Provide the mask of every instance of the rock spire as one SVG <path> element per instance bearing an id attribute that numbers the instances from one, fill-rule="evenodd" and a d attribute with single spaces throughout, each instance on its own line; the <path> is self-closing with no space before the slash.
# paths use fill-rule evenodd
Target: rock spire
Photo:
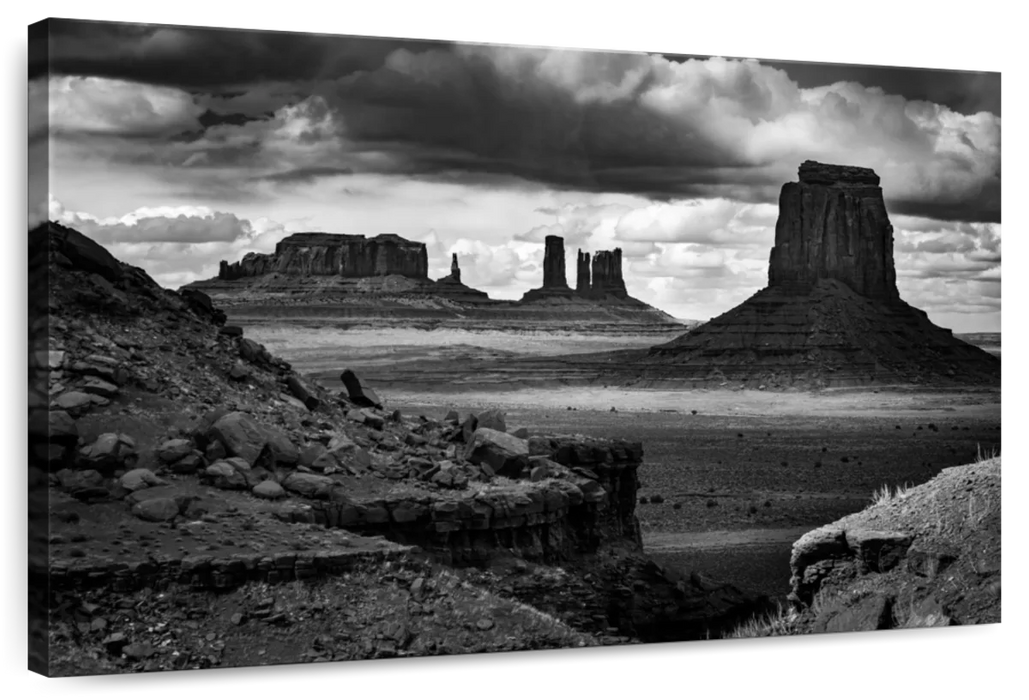
<path id="1" fill-rule="evenodd" d="M 544 277 L 543 284 L 543 289 L 569 289 L 566 278 L 564 240 L 560 236 L 548 235 L 545 239 L 545 248 L 543 266 Z"/>
<path id="2" fill-rule="evenodd" d="M 591 271 L 590 254 L 579 249 L 577 253 L 577 267 L 576 292 L 582 294 L 589 293 L 591 286 Z"/>

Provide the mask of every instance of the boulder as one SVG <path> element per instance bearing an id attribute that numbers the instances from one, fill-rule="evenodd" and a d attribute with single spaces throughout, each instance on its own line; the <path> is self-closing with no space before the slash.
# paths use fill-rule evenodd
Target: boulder
<path id="1" fill-rule="evenodd" d="M 346 390 L 351 401 L 359 406 L 366 407 L 382 408 L 382 404 L 375 392 L 363 386 L 356 374 L 351 369 L 345 369 L 340 376 L 342 382 Z"/>
<path id="2" fill-rule="evenodd" d="M 241 357 L 248 362 L 258 365 L 264 365 L 271 364 L 273 359 L 271 355 L 264 346 L 248 338 L 241 338 L 239 341 L 239 352 Z"/>
<path id="3" fill-rule="evenodd" d="M 273 500 L 285 497 L 286 493 L 282 486 L 276 482 L 271 480 L 265 480 L 253 487 L 252 492 L 255 496 L 264 499 Z"/>
<path id="4" fill-rule="evenodd" d="M 300 472 L 292 472 L 282 482 L 282 487 L 288 490 L 308 498 L 317 499 L 327 499 L 336 482 L 330 477 Z"/>
<path id="5" fill-rule="evenodd" d="M 295 376 L 290 376 L 287 381 L 287 385 L 293 395 L 302 402 L 309 410 L 314 411 L 318 408 L 321 402 L 310 388 L 303 382 Z"/>
<path id="6" fill-rule="evenodd" d="M 168 497 L 158 497 L 138 502 L 132 507 L 132 513 L 141 519 L 154 522 L 163 522 L 172 520 L 179 515 L 180 511 L 178 502 L 174 498 Z"/>
<path id="7" fill-rule="evenodd" d="M 76 416 L 80 415 L 93 406 L 93 399 L 90 394 L 79 391 L 68 391 L 55 398 L 54 405 L 58 408 Z"/>
<path id="8" fill-rule="evenodd" d="M 120 485 L 128 491 L 133 492 L 156 486 L 166 485 L 167 482 L 158 477 L 148 469 L 142 468 L 138 468 L 126 472 L 119 480 Z"/>
<path id="9" fill-rule="evenodd" d="M 272 465 L 277 466 L 281 465 L 290 466 L 298 464 L 300 456 L 299 451 L 286 434 L 277 428 L 266 426 L 260 426 L 266 438 L 266 451 Z"/>
<path id="10" fill-rule="evenodd" d="M 460 436 L 462 441 L 467 444 L 471 442 L 474 433 L 478 425 L 478 419 L 476 415 L 469 413 L 461 423 L 460 428 Z"/>
<path id="11" fill-rule="evenodd" d="M 501 411 L 497 409 L 490 409 L 477 415 L 478 422 L 477 425 L 478 428 L 486 428 L 495 430 L 506 433 L 507 429 L 505 418 L 505 414 Z"/>
<path id="12" fill-rule="evenodd" d="M 112 398 L 119 394 L 119 390 L 117 386 L 102 379 L 94 377 L 88 380 L 82 385 L 81 389 L 84 393 L 100 396 L 106 398 Z"/>
<path id="13" fill-rule="evenodd" d="M 268 442 L 267 436 L 264 430 L 245 413 L 235 411 L 222 416 L 213 423 L 207 433 L 209 440 L 217 439 L 224 445 L 229 455 L 242 457 L 252 464 L 256 462 Z"/>
<path id="14" fill-rule="evenodd" d="M 364 423 L 374 430 L 382 431 L 385 426 L 385 420 L 380 416 L 374 413 L 372 409 L 362 409 L 361 412 L 364 417 Z"/>
<path id="15" fill-rule="evenodd" d="M 229 490 L 246 490 L 248 487 L 248 480 L 246 474 L 236 468 L 230 461 L 221 460 L 207 467 L 204 471 L 205 479 L 211 483 L 214 487 Z"/>
<path id="16" fill-rule="evenodd" d="M 137 457 L 135 443 L 129 436 L 118 433 L 106 433 L 99 436 L 96 441 L 81 449 L 79 453 L 79 462 L 82 468 L 89 469 L 94 469 L 101 472 L 109 472 L 134 467 Z"/>
<path id="17" fill-rule="evenodd" d="M 478 465 L 487 465 L 496 473 L 517 478 L 528 465 L 529 451 L 527 441 L 515 437 L 503 432 L 487 428 L 479 428 L 474 433 L 471 441 L 465 448 L 464 459 Z"/>
<path id="18" fill-rule="evenodd" d="M 195 450 L 175 462 L 169 465 L 169 469 L 174 473 L 179 474 L 192 474 L 198 471 L 204 464 L 204 459 L 199 451 Z"/>
<path id="19" fill-rule="evenodd" d="M 220 325 L 225 323 L 227 317 L 225 313 L 215 307 L 210 297 L 197 289 L 181 289 L 179 293 L 189 308 L 199 317 L 210 320 L 216 324 Z"/>
<path id="20" fill-rule="evenodd" d="M 193 452 L 194 448 L 192 442 L 187 439 L 176 438 L 167 440 L 158 447 L 157 454 L 159 460 L 166 464 L 171 464 L 180 460 Z"/>

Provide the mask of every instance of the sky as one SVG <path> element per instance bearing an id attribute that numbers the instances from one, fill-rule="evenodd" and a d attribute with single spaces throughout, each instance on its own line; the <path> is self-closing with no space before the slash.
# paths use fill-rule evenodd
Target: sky
<path id="1" fill-rule="evenodd" d="M 30 153 L 50 159 L 49 177 L 29 225 L 48 218 L 77 228 L 170 288 L 216 275 L 220 260 L 236 261 L 248 252 L 269 252 L 290 232 L 395 233 L 427 244 L 430 277 L 449 275 L 451 253 L 458 253 L 464 282 L 497 298 L 516 298 L 541 283 L 544 236 L 564 236 L 569 280 L 574 284 L 575 250 L 623 249 L 623 274 L 630 294 L 680 318 L 706 320 L 736 306 L 766 284 L 780 188 L 806 159 L 874 168 L 879 175 L 894 230 L 898 284 L 902 298 L 927 312 L 935 323 L 959 332 L 1000 331 L 1000 74 L 774 61 L 723 57 L 567 50 L 182 27 L 51 20 L 48 52 L 29 55 Z"/>

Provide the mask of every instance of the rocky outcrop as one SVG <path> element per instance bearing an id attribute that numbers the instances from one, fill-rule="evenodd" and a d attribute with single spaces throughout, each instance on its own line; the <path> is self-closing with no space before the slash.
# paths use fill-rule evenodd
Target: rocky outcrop
<path id="1" fill-rule="evenodd" d="M 436 281 L 430 291 L 449 300 L 461 303 L 482 304 L 490 301 L 488 294 L 461 283 L 461 273 L 457 253 L 452 253 L 451 274 Z"/>
<path id="2" fill-rule="evenodd" d="M 577 253 L 577 267 L 576 292 L 580 294 L 586 294 L 590 289 L 591 282 L 590 271 L 590 254 L 579 249 Z"/>
<path id="3" fill-rule="evenodd" d="M 893 257 L 893 229 L 886 210 L 879 178 L 871 169 L 823 164 L 807 160 L 799 169 L 799 182 L 785 184 L 781 191 L 774 246 L 770 254 L 768 287 L 778 287 L 797 283 L 811 284 L 823 279 L 837 279 L 862 296 L 887 300 L 899 300 Z"/>
<path id="4" fill-rule="evenodd" d="M 791 602 L 803 613 L 798 624 L 799 632 L 840 632 L 909 627 L 963 625 L 999 622 L 1001 617 L 1001 534 L 1001 458 L 993 458 L 979 463 L 944 469 L 937 477 L 917 487 L 882 494 L 871 507 L 806 534 L 794 544 L 791 559 Z"/>
<path id="5" fill-rule="evenodd" d="M 622 250 L 618 248 L 612 251 L 598 251 L 593 255 L 591 267 L 591 278 L 590 292 L 592 296 L 601 297 L 609 295 L 623 298 L 628 296 L 622 274 Z"/>
<path id="6" fill-rule="evenodd" d="M 759 388 L 885 384 L 998 383 L 1001 360 L 933 324 L 925 313 L 900 300 L 895 283 L 892 230 L 875 173 L 869 169 L 819 164 L 809 161 L 800 167 L 800 182 L 783 185 L 775 243 L 770 256 L 769 285 L 738 306 L 666 344 L 653 347 L 646 356 L 619 362 L 633 365 L 634 378 L 685 381 L 692 386 L 721 385 L 731 382 Z"/>
<path id="7" fill-rule="evenodd" d="M 576 556 L 595 552 L 601 544 L 622 541 L 631 548 L 639 549 L 640 535 L 635 513 L 635 497 L 638 486 L 637 470 L 642 460 L 641 444 L 570 437 L 533 437 L 523 446 L 528 454 L 520 456 L 505 455 L 505 462 L 524 458 L 526 463 L 549 464 L 554 476 L 542 481 L 492 488 L 485 492 L 471 490 L 440 494 L 398 493 L 394 496 L 375 499 L 353 499 L 341 488 L 320 503 L 284 509 L 282 516 L 295 522 L 313 522 L 373 535 L 381 534 L 396 542 L 418 545 L 446 564 L 485 565 L 497 557 L 514 555 L 536 561 L 565 561 Z M 479 439 L 468 448 L 479 449 Z"/>
<path id="8" fill-rule="evenodd" d="M 289 236 L 278 243 L 272 255 L 249 253 L 238 263 L 221 262 L 218 279 L 231 280 L 275 273 L 298 276 L 336 276 L 354 278 L 397 275 L 418 279 L 427 279 L 428 260 L 425 244 L 407 240 L 395 234 L 381 234 L 369 239 L 361 235 L 318 233 L 297 233 Z"/>
<path id="9" fill-rule="evenodd" d="M 564 239 L 558 236 L 548 235 L 545 239 L 545 244 L 543 266 L 543 283 L 542 287 L 530 290 L 523 295 L 521 302 L 548 301 L 554 299 L 564 299 L 572 296 L 573 292 L 568 285 L 565 268 L 565 262 Z"/>
<path id="10" fill-rule="evenodd" d="M 566 277 L 564 241 L 560 236 L 547 235 L 545 241 L 545 246 L 543 266 L 544 279 L 543 284 L 543 289 L 568 289 Z"/>

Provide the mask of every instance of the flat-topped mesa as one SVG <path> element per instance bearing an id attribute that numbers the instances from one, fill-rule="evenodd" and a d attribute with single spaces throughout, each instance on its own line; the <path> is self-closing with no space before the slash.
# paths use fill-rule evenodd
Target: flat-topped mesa
<path id="1" fill-rule="evenodd" d="M 545 246 L 543 266 L 544 279 L 543 284 L 543 289 L 568 289 L 566 277 L 564 241 L 560 236 L 548 235 L 545 239 Z"/>
<path id="2" fill-rule="evenodd" d="M 799 168 L 800 181 L 784 184 L 780 195 L 779 212 L 769 264 L 769 288 L 802 289 L 824 279 L 835 279 L 847 284 L 853 291 L 872 299 L 899 300 L 893 254 L 893 229 L 887 213 L 878 176 L 869 168 L 823 164 L 807 160 Z"/>
<path id="3" fill-rule="evenodd" d="M 844 186 L 872 186 L 876 187 L 880 185 L 880 179 L 873 169 L 855 166 L 824 164 L 809 160 L 801 164 L 799 168 L 799 178 L 802 183 Z"/>
<path id="4" fill-rule="evenodd" d="M 590 287 L 591 295 L 596 296 L 602 296 L 609 295 L 623 298 L 628 296 L 622 274 L 622 250 L 618 248 L 613 251 L 599 251 L 594 254 L 592 259 L 591 270 L 592 281 Z"/>
<path id="5" fill-rule="evenodd" d="M 576 292 L 583 294 L 588 293 L 591 287 L 590 262 L 590 254 L 579 249 L 577 253 L 577 267 Z"/>
<path id="6" fill-rule="evenodd" d="M 425 244 L 407 240 L 395 234 L 384 233 L 369 239 L 362 235 L 319 233 L 297 233 L 289 236 L 278 243 L 273 254 L 249 253 L 238 263 L 221 262 L 218 277 L 224 281 L 275 273 L 299 276 L 335 276 L 354 278 L 398 275 L 419 279 L 427 279 L 428 261 Z"/>

